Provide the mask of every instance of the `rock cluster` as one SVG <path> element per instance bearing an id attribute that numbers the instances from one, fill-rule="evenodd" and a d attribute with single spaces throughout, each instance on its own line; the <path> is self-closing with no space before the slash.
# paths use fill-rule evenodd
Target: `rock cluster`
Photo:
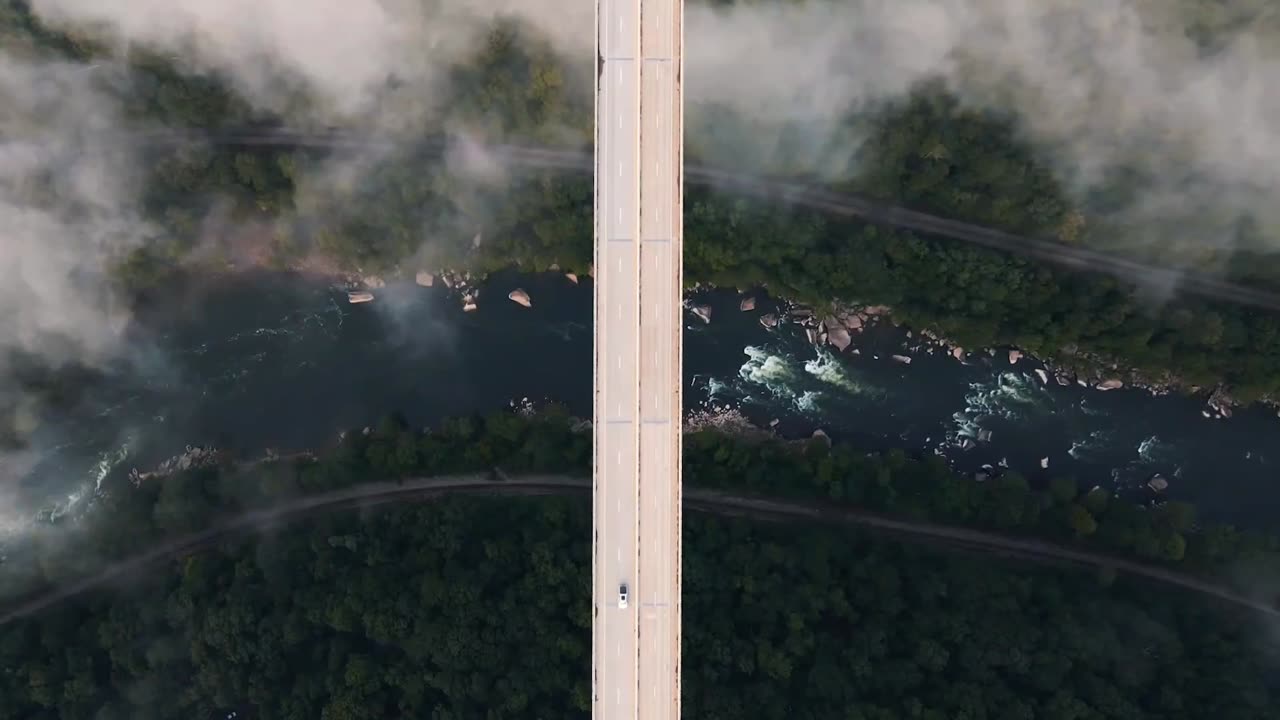
<path id="1" fill-rule="evenodd" d="M 470 272 L 459 272 L 451 270 L 443 270 L 439 272 L 438 278 L 446 288 L 458 292 L 461 296 L 464 312 L 471 312 L 477 310 L 477 302 L 480 292 L 479 288 L 473 284 L 473 278 Z M 420 280 L 424 276 L 431 279 L 431 284 L 424 284 L 421 280 L 417 284 L 430 287 L 436 278 L 425 272 L 418 273 Z"/>
<path id="2" fill-rule="evenodd" d="M 708 404 L 702 408 L 690 411 L 684 419 L 683 432 L 690 433 L 706 430 L 715 430 L 744 437 L 769 437 L 771 433 L 755 425 L 738 409 L 725 405 Z"/>
<path id="3" fill-rule="evenodd" d="M 136 485 L 145 480 L 157 477 L 162 477 L 195 468 L 210 466 L 218 463 L 220 455 L 215 449 L 198 446 L 187 445 L 183 452 L 164 461 L 153 471 L 146 472 L 140 471 L 136 468 L 131 469 L 129 473 L 130 480 Z"/>

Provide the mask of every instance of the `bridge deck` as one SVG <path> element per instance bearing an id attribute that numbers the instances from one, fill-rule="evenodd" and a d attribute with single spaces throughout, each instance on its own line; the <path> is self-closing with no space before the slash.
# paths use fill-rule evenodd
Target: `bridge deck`
<path id="1" fill-rule="evenodd" d="M 596 192 L 595 203 L 595 422 L 593 584 L 593 718 L 679 719 L 680 601 L 680 473 L 682 410 L 682 82 L 683 0 L 597 0 Z M 629 608 L 618 608 L 619 584 L 629 585 Z"/>

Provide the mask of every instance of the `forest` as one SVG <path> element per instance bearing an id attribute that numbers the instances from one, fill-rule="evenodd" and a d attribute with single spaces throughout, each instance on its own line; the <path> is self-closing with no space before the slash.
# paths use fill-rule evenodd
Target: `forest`
<path id="1" fill-rule="evenodd" d="M 1179 569 L 1231 586 L 1241 583 L 1248 594 L 1270 587 L 1280 596 L 1280 539 L 1270 533 L 1199 521 L 1194 506 L 1177 500 L 1152 503 L 1149 495 L 1120 496 L 1064 476 L 1036 484 L 1012 471 L 981 483 L 954 471 L 938 456 L 915 457 L 903 451 L 867 454 L 840 443 L 830 447 L 820 438 L 803 442 L 767 437 L 746 438 L 714 429 L 688 434 L 684 442 L 683 473 L 685 485 L 759 497 L 823 502 L 833 507 L 857 508 L 888 516 L 996 531 L 1006 535 L 1036 538 Z M 348 432 L 338 444 L 311 455 L 245 464 L 225 459 L 161 478 L 131 480 L 123 470 L 109 478 L 82 515 L 54 518 L 0 565 L 0 604 L 32 596 L 173 538 L 208 528 L 225 519 L 301 497 L 371 482 L 466 473 L 489 473 L 495 466 L 510 474 L 588 476 L 592 464 L 590 427 L 554 406 L 534 415 L 507 412 L 451 419 L 425 431 L 411 428 L 397 415 L 388 416 L 367 432 Z"/>
<path id="2" fill-rule="evenodd" d="M 590 509 L 580 498 L 455 498 L 439 502 L 325 516 L 271 536 L 235 541 L 0 628 L 0 718 L 17 720 L 214 718 L 344 720 L 387 718 L 588 718 L 590 691 Z M 846 718 L 858 720 L 985 718 L 1255 720 L 1275 716 L 1275 649 L 1254 617 L 1222 612 L 1181 595 L 1156 596 L 1146 587 L 1123 580 L 1102 587 L 1088 576 L 923 550 L 817 525 L 767 524 L 688 513 L 685 520 L 681 712 L 693 718 Z"/>

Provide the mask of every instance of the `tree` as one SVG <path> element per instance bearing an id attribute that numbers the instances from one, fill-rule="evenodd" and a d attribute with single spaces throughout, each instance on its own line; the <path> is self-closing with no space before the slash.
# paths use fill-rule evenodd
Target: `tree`
<path id="1" fill-rule="evenodd" d="M 1181 561 L 1184 558 L 1186 550 L 1186 541 L 1182 534 L 1175 531 L 1170 531 L 1160 539 L 1160 554 L 1164 559 L 1175 562 Z"/>
<path id="2" fill-rule="evenodd" d="M 1060 505 L 1066 505 L 1072 502 L 1077 498 L 1079 491 L 1077 483 L 1074 477 L 1068 477 L 1058 476 L 1051 479 L 1049 485 L 1049 490 L 1050 496 L 1055 504 Z"/>
<path id="3" fill-rule="evenodd" d="M 1075 533 L 1077 537 L 1084 537 L 1092 535 L 1097 529 L 1097 524 L 1092 514 L 1084 507 L 1073 502 L 1067 509 L 1068 513 L 1069 526 Z"/>

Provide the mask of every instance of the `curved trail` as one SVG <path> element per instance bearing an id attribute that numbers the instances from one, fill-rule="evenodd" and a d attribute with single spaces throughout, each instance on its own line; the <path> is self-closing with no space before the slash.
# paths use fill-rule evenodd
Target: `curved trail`
<path id="1" fill-rule="evenodd" d="M 1176 287 L 1185 292 L 1210 299 L 1280 311 L 1280 294 L 1231 282 L 1204 273 L 1151 266 L 1093 250 L 1015 234 L 912 210 L 863 196 L 835 192 L 804 183 L 773 180 L 686 163 L 684 176 L 689 183 L 817 210 L 842 217 L 855 217 L 874 224 L 956 240 L 1027 257 L 1071 270 L 1109 275 L 1144 286 L 1162 288 Z M 406 143 L 394 138 L 372 138 L 344 132 L 313 133 L 285 130 L 248 132 L 240 131 L 224 132 L 197 139 L 186 133 L 172 132 L 143 133 L 133 139 L 154 146 L 179 146 L 202 142 L 230 145 L 338 149 L 397 148 Z M 551 169 L 588 174 L 594 171 L 593 155 L 590 151 L 506 144 L 474 146 L 508 165 L 536 169 Z M 443 153 L 456 144 L 444 135 L 414 141 L 415 146 L 431 153 Z"/>
<path id="2" fill-rule="evenodd" d="M 587 494 L 592 490 L 592 480 L 561 476 L 522 476 L 509 478 L 497 470 L 494 475 L 481 473 L 410 479 L 402 483 L 380 482 L 294 499 L 269 508 L 250 511 L 201 531 L 167 541 L 137 556 L 110 565 L 98 573 L 22 601 L 0 613 L 0 625 L 41 611 L 58 603 L 160 561 L 192 554 L 243 532 L 263 530 L 290 519 L 346 509 L 374 507 L 392 503 L 420 501 L 458 494 L 520 496 Z M 1041 541 L 928 522 L 895 519 L 865 511 L 743 496 L 687 487 L 683 492 L 685 508 L 713 514 L 767 520 L 807 519 L 825 523 L 853 525 L 995 553 L 1010 554 L 1041 562 L 1062 562 L 1115 570 L 1178 587 L 1280 619 L 1280 608 L 1195 577 L 1154 566 Z"/>

